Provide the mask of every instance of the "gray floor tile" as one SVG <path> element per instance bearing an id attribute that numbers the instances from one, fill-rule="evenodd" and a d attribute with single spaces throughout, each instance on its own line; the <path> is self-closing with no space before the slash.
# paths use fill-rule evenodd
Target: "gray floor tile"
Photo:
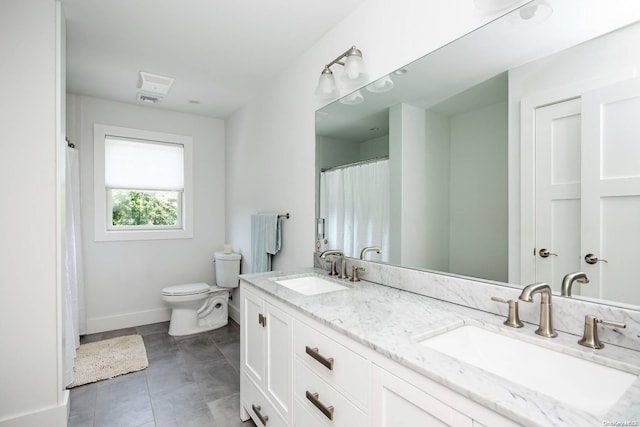
<path id="1" fill-rule="evenodd" d="M 207 402 L 219 399 L 239 392 L 239 375 L 235 370 L 227 361 L 223 359 L 215 362 L 205 369 L 198 369 L 193 373 L 193 377 L 200 388 L 203 397 Z"/>
<path id="2" fill-rule="evenodd" d="M 240 400 L 239 393 L 237 393 L 214 401 L 208 402 L 208 406 L 211 412 L 213 419 L 213 425 L 217 427 L 255 427 L 255 423 L 251 419 L 244 423 L 240 420 L 239 416 Z"/>
<path id="3" fill-rule="evenodd" d="M 181 387 L 152 395 L 151 397 L 154 413 L 156 417 L 156 423 L 160 425 L 171 425 L 176 422 L 187 423 L 205 419 L 209 421 L 209 425 L 213 421 L 207 406 L 203 399 L 197 384 L 193 383 Z"/>
<path id="4" fill-rule="evenodd" d="M 229 325 L 214 331 L 182 337 L 168 336 L 168 322 L 93 334 L 82 337 L 81 342 L 86 343 L 137 333 L 143 336 L 149 362 L 147 369 L 76 388 L 71 390 L 69 426 L 76 427 L 130 426 L 141 427 L 188 426 L 255 427 L 254 422 L 239 423 L 239 326 L 231 320 Z"/>
<path id="5" fill-rule="evenodd" d="M 143 337 L 147 335 L 161 333 L 168 334 L 169 326 L 169 322 L 161 322 L 159 323 L 155 323 L 136 327 L 137 333 L 143 336 Z"/>
<path id="6" fill-rule="evenodd" d="M 225 359 L 236 371 L 239 375 L 240 367 L 240 345 L 239 341 L 234 341 L 221 344 L 217 344 L 218 349 L 219 349 L 225 358 Z"/>
<path id="7" fill-rule="evenodd" d="M 213 339 L 216 344 L 222 344 L 230 342 L 239 341 L 240 335 L 240 329 L 238 324 L 234 321 L 230 319 L 227 325 L 218 329 L 211 331 L 211 335 Z"/>

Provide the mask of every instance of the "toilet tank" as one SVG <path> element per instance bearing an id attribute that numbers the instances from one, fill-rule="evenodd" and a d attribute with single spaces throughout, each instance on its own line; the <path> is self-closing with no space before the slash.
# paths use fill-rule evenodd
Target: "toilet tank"
<path id="1" fill-rule="evenodd" d="M 216 252 L 214 253 L 216 276 L 216 284 L 218 287 L 231 288 L 236 288 L 239 284 L 239 279 L 241 255 L 234 253 L 226 254 L 222 252 Z"/>

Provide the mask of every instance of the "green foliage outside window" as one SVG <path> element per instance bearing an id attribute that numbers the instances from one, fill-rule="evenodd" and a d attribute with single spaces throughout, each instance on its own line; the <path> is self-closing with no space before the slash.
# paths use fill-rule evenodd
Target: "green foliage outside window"
<path id="1" fill-rule="evenodd" d="M 158 225 L 165 226 L 178 225 L 178 192 L 164 191 L 148 191 L 112 190 L 112 222 L 113 226 L 141 226 Z"/>

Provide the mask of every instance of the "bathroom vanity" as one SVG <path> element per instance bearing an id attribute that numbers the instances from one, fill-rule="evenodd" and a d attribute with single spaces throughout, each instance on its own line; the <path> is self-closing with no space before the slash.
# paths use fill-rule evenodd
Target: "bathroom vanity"
<path id="1" fill-rule="evenodd" d="M 556 339 L 535 336 L 537 306 L 523 311 L 525 327 L 517 329 L 503 326 L 504 316 L 375 283 L 330 279 L 322 269 L 241 275 L 241 417 L 246 420 L 250 415 L 258 426 L 396 426 L 413 425 L 496 426 L 522 425 L 541 426 L 600 425 L 607 421 L 640 421 L 640 352 L 610 344 L 601 350 L 590 350 L 576 344 L 579 336 L 560 331 Z M 526 383 L 527 379 L 498 372 L 469 360 L 463 360 L 431 345 L 434 339 L 467 328 L 495 336 L 506 354 L 519 345 L 528 345 L 552 356 L 550 362 L 530 363 L 525 360 L 499 362 L 518 371 L 528 372 L 535 383 Z M 485 291 L 498 294 L 502 298 L 517 299 L 518 289 L 489 286 Z M 414 292 L 419 287 L 428 294 L 430 278 L 428 273 L 418 272 L 422 277 L 413 277 Z M 590 384 L 589 375 L 597 375 L 600 368 L 605 369 L 603 378 L 621 376 L 621 383 L 606 384 L 596 378 Z M 480 353 L 472 336 L 461 343 L 472 354 Z M 584 375 L 569 373 L 573 361 L 584 364 Z M 315 285 L 306 284 L 296 291 L 301 278 L 311 278 Z M 558 371 L 548 382 L 544 382 L 545 371 Z M 487 294 L 484 298 L 497 310 L 502 310 Z M 325 281 L 341 286 L 327 291 Z"/>

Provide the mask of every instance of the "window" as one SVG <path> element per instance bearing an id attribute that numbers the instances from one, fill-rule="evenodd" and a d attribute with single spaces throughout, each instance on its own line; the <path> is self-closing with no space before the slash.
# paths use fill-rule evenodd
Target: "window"
<path id="1" fill-rule="evenodd" d="M 96 241 L 183 238 L 192 238 L 192 209 L 191 176 L 192 146 L 191 137 L 95 124 L 94 129 L 94 166 L 96 222 L 95 233 Z"/>

